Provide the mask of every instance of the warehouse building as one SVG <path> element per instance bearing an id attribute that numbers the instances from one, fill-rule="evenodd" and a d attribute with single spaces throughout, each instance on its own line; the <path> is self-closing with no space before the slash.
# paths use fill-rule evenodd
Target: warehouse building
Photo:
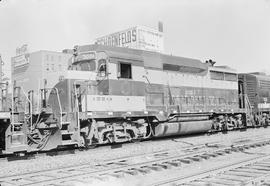
<path id="1" fill-rule="evenodd" d="M 27 92 L 30 90 L 36 90 L 40 89 L 44 87 L 50 88 L 51 87 L 64 76 L 68 68 L 68 63 L 72 55 L 67 53 L 51 51 L 43 50 L 38 51 L 29 53 L 25 45 L 20 48 L 19 52 L 17 48 L 16 56 L 11 58 L 12 72 L 12 82 L 15 82 L 15 85 L 19 86 L 23 84 L 26 90 L 23 91 Z M 27 78 L 25 77 L 27 73 Z M 32 82 L 30 83 L 27 82 Z"/>

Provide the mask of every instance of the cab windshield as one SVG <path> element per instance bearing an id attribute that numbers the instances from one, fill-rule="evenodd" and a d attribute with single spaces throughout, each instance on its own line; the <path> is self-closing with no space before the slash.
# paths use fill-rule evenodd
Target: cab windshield
<path id="1" fill-rule="evenodd" d="M 96 63 L 94 59 L 90 60 L 86 60 L 77 62 L 76 63 L 72 65 L 72 70 L 83 71 L 96 71 Z"/>

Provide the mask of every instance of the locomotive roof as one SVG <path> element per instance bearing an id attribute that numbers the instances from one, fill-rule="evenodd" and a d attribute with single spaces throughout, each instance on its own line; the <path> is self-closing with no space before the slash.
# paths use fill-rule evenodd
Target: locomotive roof
<path id="1" fill-rule="evenodd" d="M 231 68 L 227 66 L 210 66 L 209 69 L 215 71 L 223 72 L 232 73 L 237 73 L 237 71 L 236 70 Z"/>
<path id="2" fill-rule="evenodd" d="M 204 63 L 203 63 L 199 60 L 195 59 L 182 57 L 163 54 L 155 52 L 148 51 L 142 50 L 134 49 L 119 47 L 114 47 L 95 44 L 93 45 L 89 45 L 79 46 L 78 51 L 78 52 L 93 51 L 106 51 L 106 52 L 110 57 L 115 58 L 131 59 L 132 60 L 141 61 L 144 65 L 146 67 L 163 69 L 163 64 L 166 64 L 175 65 L 193 68 L 200 69 L 198 70 L 204 71 L 208 69 L 208 65 Z"/>

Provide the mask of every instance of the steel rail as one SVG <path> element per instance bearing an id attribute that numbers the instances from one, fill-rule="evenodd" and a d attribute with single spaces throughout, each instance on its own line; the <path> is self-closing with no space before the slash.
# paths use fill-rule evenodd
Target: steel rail
<path id="1" fill-rule="evenodd" d="M 86 176 L 92 175 L 93 177 L 110 175 L 119 176 L 122 174 L 131 170 L 145 171 L 142 167 L 148 167 L 148 169 L 156 169 L 156 165 L 167 166 L 165 163 L 170 164 L 177 161 L 182 163 L 183 160 L 187 161 L 187 159 L 197 161 L 196 158 L 205 156 L 209 155 L 210 157 L 214 157 L 235 151 L 241 151 L 241 149 L 246 147 L 249 145 L 250 148 L 253 147 L 265 145 L 270 143 L 270 139 L 260 140 L 250 143 L 248 143 L 236 146 L 231 146 L 230 149 L 228 147 L 220 148 L 213 150 L 207 151 L 206 149 L 196 152 L 186 153 L 181 155 L 177 154 L 169 156 L 162 156 L 152 160 L 148 161 L 148 160 L 136 163 L 128 163 L 127 159 L 124 161 L 119 161 L 113 162 L 106 164 L 100 164 L 102 165 L 92 167 L 87 165 L 84 165 L 80 167 L 72 167 L 68 173 L 69 170 L 67 169 L 47 171 L 43 171 L 38 173 L 27 174 L 23 176 L 15 176 L 7 178 L 0 180 L 0 181 L 4 181 L 8 183 L 12 180 L 28 180 L 26 183 L 22 183 L 18 182 L 19 185 L 29 185 L 46 184 L 53 183 L 57 181 L 62 181 L 67 180 L 71 178 L 75 179 L 82 176 Z M 34 180 L 30 181 L 29 177 L 33 178 L 38 177 L 46 177 L 46 173 L 48 178 L 44 180 Z M 12 184 L 16 184 L 16 181 L 11 181 Z M 65 174 L 61 176 L 61 172 L 65 172 Z M 58 175 L 57 177 L 47 175 Z"/>
<path id="2" fill-rule="evenodd" d="M 208 170 L 198 173 L 193 174 L 188 176 L 180 177 L 167 180 L 160 182 L 152 184 L 156 186 L 157 186 L 173 184 L 174 185 L 183 185 L 188 184 L 186 185 L 193 184 L 189 182 L 195 181 L 199 181 L 204 178 L 209 176 L 210 175 L 215 175 L 222 172 L 229 171 L 229 170 L 238 168 L 244 166 L 261 161 L 270 159 L 270 155 L 268 154 L 264 155 L 259 155 L 256 157 L 251 158 L 248 160 L 241 161 L 236 164 L 234 163 L 232 163 L 228 165 L 218 167 Z"/>

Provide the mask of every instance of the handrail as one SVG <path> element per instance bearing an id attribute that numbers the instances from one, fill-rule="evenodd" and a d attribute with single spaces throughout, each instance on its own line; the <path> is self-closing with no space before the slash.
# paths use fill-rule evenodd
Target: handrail
<path id="1" fill-rule="evenodd" d="M 74 88 L 75 97 L 76 105 L 77 109 L 76 107 L 77 115 L 77 125 L 78 129 L 80 129 L 79 118 L 79 107 L 78 96 L 76 90 L 76 85 L 78 81 L 75 80 L 73 84 Z"/>
<path id="2" fill-rule="evenodd" d="M 39 91 L 37 91 L 38 93 L 37 98 L 38 96 L 37 103 L 37 110 L 40 114 L 41 108 L 41 102 L 40 104 L 41 100 L 40 97 L 40 79 L 38 79 L 38 89 Z"/>
<path id="3" fill-rule="evenodd" d="M 2 84 L 0 81 L 0 111 L 1 111 L 5 110 L 3 108 L 3 93 Z"/>
<path id="4" fill-rule="evenodd" d="M 29 99 L 24 90 L 23 87 L 20 87 L 23 93 L 30 105 L 30 118 L 31 116 L 30 123 L 30 128 L 32 132 L 33 128 L 33 120 L 32 122 L 33 118 L 32 116 L 33 112 L 32 114 L 33 110 L 32 111 L 33 106 L 31 100 Z M 26 112 L 26 103 L 25 105 L 25 114 Z"/>
<path id="5" fill-rule="evenodd" d="M 146 79 L 149 85 L 151 85 L 151 84 L 147 76 L 145 75 L 141 76 Z"/>
<path id="6" fill-rule="evenodd" d="M 57 95 L 58 105 L 59 103 L 60 117 L 60 125 L 59 127 L 61 130 L 63 122 L 62 115 L 63 113 L 61 103 L 58 89 L 55 87 L 53 88 L 44 88 L 44 92 L 46 90 L 55 90 Z"/>
<path id="7" fill-rule="evenodd" d="M 60 101 L 59 92 L 57 88 L 56 87 L 52 88 L 56 90 L 56 92 L 59 105 L 60 113 L 60 127 L 59 127 L 61 130 L 62 126 L 62 114 L 63 114 L 61 105 Z"/>
<path id="8" fill-rule="evenodd" d="M 250 108 L 251 108 L 251 104 L 247 95 L 245 93 L 244 97 L 245 95 L 245 99 L 249 107 Z"/>
<path id="9" fill-rule="evenodd" d="M 5 111 L 6 109 L 5 110 L 6 105 L 4 105 L 4 100 L 6 97 L 4 95 L 4 91 L 6 91 L 6 95 L 7 95 L 8 83 L 6 82 L 7 83 L 1 82 L 0 83 L 0 97 L 1 95 L 0 100 L 1 100 L 0 105 L 0 111 Z M 6 87 L 3 87 L 3 85 L 6 85 Z"/>
<path id="10" fill-rule="evenodd" d="M 247 94 L 244 94 L 245 100 L 245 102 L 247 106 L 246 105 L 246 110 L 249 114 L 252 113 L 252 107 L 248 97 Z"/>
<path id="11" fill-rule="evenodd" d="M 11 99 L 12 97 L 11 102 L 11 116 L 12 130 L 12 134 L 14 131 L 14 88 L 13 86 L 12 88 L 11 97 L 12 95 Z M 12 85 L 14 86 L 14 84 Z"/>

